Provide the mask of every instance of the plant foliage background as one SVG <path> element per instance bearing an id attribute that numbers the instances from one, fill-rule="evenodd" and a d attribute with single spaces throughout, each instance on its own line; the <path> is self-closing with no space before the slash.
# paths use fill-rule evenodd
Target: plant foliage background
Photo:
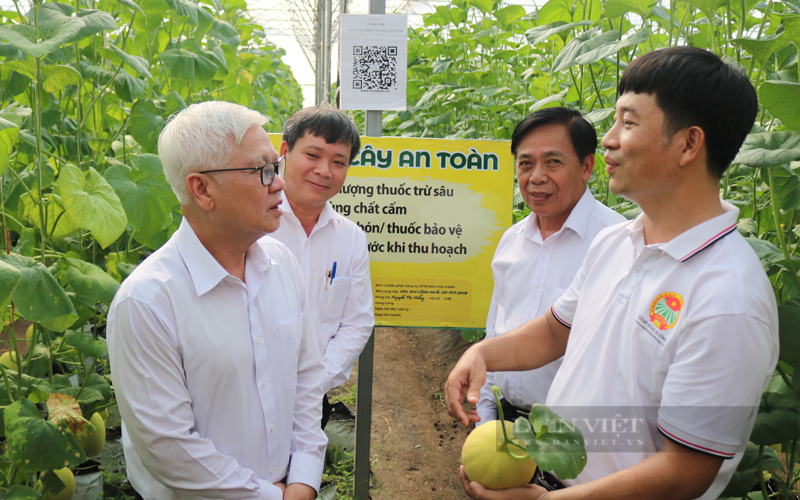
<path id="1" fill-rule="evenodd" d="M 0 304 L 7 333 L 19 322 L 35 325 L 27 342 L 7 335 L 12 358 L 0 366 L 0 435 L 6 437 L 0 460 L 0 489 L 7 498 L 40 498 L 34 487 L 58 492 L 64 485 L 52 471 L 87 459 L 76 441 L 93 430 L 88 418 L 114 404 L 104 337 L 107 308 L 120 282 L 152 251 L 165 242 L 180 222 L 179 204 L 165 181 L 156 152 L 157 135 L 168 117 L 193 102 L 218 98 L 243 104 L 270 116 L 269 131 L 281 131 L 283 121 L 302 106 L 301 90 L 281 58 L 284 52 L 266 41 L 262 28 L 247 17 L 245 0 L 77 0 L 66 3 L 34 1 L 0 13 L 0 192 L 4 238 L 0 263 Z M 800 64 L 800 0 L 552 0 L 528 8 L 492 0 L 454 0 L 424 17 L 424 27 L 409 29 L 409 109 L 384 114 L 384 135 L 493 139 L 507 139 L 521 118 L 543 106 L 564 105 L 583 111 L 601 134 L 610 127 L 619 76 L 634 56 L 673 44 L 701 46 L 744 68 L 758 91 L 761 108 L 756 126 L 720 186 L 720 195 L 740 208 L 739 228 L 759 255 L 780 304 L 781 361 L 764 396 L 748 450 L 725 495 L 740 498 L 789 498 L 797 489 L 800 428 L 800 384 L 793 384 L 794 369 L 800 369 L 800 269 L 798 215 L 800 207 Z M 639 209 L 609 192 L 601 153 L 589 186 L 597 198 L 630 217 Z M 528 213 L 517 191 L 512 205 L 517 220 Z M 783 445 L 783 463 L 770 446 Z"/>

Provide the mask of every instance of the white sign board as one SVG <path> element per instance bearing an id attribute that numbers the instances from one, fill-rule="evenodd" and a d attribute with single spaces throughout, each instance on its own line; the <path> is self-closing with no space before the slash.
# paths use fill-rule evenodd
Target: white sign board
<path id="1" fill-rule="evenodd" d="M 406 108 L 407 65 L 407 15 L 373 15 L 347 14 L 340 16 L 340 65 L 341 71 L 340 108 L 347 110 L 401 110 Z"/>

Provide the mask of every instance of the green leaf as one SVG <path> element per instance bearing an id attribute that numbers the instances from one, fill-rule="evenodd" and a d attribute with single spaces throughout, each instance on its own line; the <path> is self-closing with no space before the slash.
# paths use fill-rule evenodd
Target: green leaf
<path id="1" fill-rule="evenodd" d="M 79 320 L 79 316 L 77 313 L 73 314 L 69 314 L 46 320 L 41 323 L 46 329 L 51 330 L 57 332 L 63 332 L 73 325 L 77 321 Z"/>
<path id="2" fill-rule="evenodd" d="M 594 28 L 580 34 L 568 42 L 568 43 L 559 53 L 556 57 L 553 63 L 553 72 L 561 71 L 575 64 L 578 56 L 585 54 L 619 39 L 620 32 L 613 30 L 597 35 L 598 29 Z"/>
<path id="3" fill-rule="evenodd" d="M 796 300 L 787 301 L 778 306 L 780 349 L 780 360 L 785 362 L 791 366 L 795 366 L 800 360 L 800 327 L 800 300 Z"/>
<path id="4" fill-rule="evenodd" d="M 777 203 L 780 209 L 789 212 L 800 208 L 800 178 L 790 169 L 787 166 L 783 165 L 778 167 L 773 167 L 774 187 L 772 194 L 772 199 L 773 203 Z M 767 179 L 770 172 L 762 171 L 762 178 Z"/>
<path id="5" fill-rule="evenodd" d="M 149 68 L 149 64 L 146 58 L 129 54 L 118 48 L 115 44 L 110 44 L 108 49 L 100 49 L 100 53 L 107 59 L 111 59 L 111 54 L 115 54 L 123 61 L 131 67 L 138 74 L 152 80 L 153 78 Z"/>
<path id="6" fill-rule="evenodd" d="M 108 351 L 106 341 L 101 337 L 95 339 L 82 333 L 72 331 L 66 333 L 64 337 L 67 343 L 86 356 L 97 358 L 102 358 L 108 356 Z"/>
<path id="7" fill-rule="evenodd" d="M 4 311 L 12 299 L 14 291 L 21 278 L 21 272 L 13 266 L 0 260 L 0 311 Z"/>
<path id="8" fill-rule="evenodd" d="M 97 171 L 92 168 L 85 174 L 75 166 L 67 164 L 62 168 L 56 183 L 61 192 L 64 208 L 68 216 L 77 226 L 90 231 L 92 235 L 104 249 L 117 239 L 126 230 L 127 220 L 121 202 L 111 186 Z"/>
<path id="9" fill-rule="evenodd" d="M 72 467 L 79 465 L 87 459 L 77 440 L 67 426 L 63 424 L 59 427 L 41 418 L 38 409 L 35 404 L 22 397 L 4 410 L 4 416 L 8 453 L 7 458 L 24 471 L 30 472 L 60 469 L 66 465 Z"/>
<path id="10" fill-rule="evenodd" d="M 137 11 L 143 15 L 141 16 L 146 16 L 146 15 L 143 9 L 132 0 L 117 0 L 120 4 L 127 7 Z"/>
<path id="11" fill-rule="evenodd" d="M 4 500 L 42 500 L 42 495 L 37 491 L 30 487 L 18 484 L 10 487 L 4 496 Z"/>
<path id="12" fill-rule="evenodd" d="M 584 117 L 588 122 L 594 125 L 601 122 L 608 117 L 614 113 L 615 109 L 613 106 L 608 108 L 598 109 L 591 112 L 587 113 Z"/>
<path id="13" fill-rule="evenodd" d="M 39 262 L 31 258 L 15 254 L 0 254 L 0 260 L 17 269 L 22 274 L 13 295 L 17 311 L 27 320 L 33 322 L 39 322 L 69 314 L 76 314 L 72 304 L 63 289 L 46 267 Z"/>
<path id="14" fill-rule="evenodd" d="M 133 102 L 144 94 L 146 84 L 145 82 L 129 74 L 123 69 L 121 69 L 115 78 L 115 92 L 120 99 L 126 102 Z"/>
<path id="15" fill-rule="evenodd" d="M 143 154 L 136 157 L 133 168 L 122 165 L 113 165 L 106 172 L 105 177 L 119 196 L 128 218 L 128 222 L 144 240 L 148 240 L 157 232 L 162 230 L 172 208 L 178 201 L 164 175 L 162 166 L 158 155 Z"/>
<path id="16" fill-rule="evenodd" d="M 611 42 L 584 53 L 575 59 L 575 63 L 581 65 L 590 64 L 599 61 L 605 57 L 614 54 L 627 47 L 639 45 L 649 39 L 650 33 L 648 29 L 644 28 L 630 37 L 615 43 Z"/>
<path id="17" fill-rule="evenodd" d="M 157 145 L 158 137 L 164 125 L 165 121 L 161 116 L 154 102 L 150 100 L 139 99 L 132 105 L 130 115 L 130 132 L 133 137 L 143 148 L 147 153 L 157 153 Z"/>
<path id="18" fill-rule="evenodd" d="M 748 443 L 744 455 L 726 488 L 720 495 L 720 498 L 737 497 L 745 497 L 758 482 L 759 478 L 762 474 L 762 470 L 759 466 L 759 446 Z M 770 448 L 765 448 L 763 459 L 763 466 L 765 470 L 781 470 L 782 466 L 775 452 Z"/>
<path id="19" fill-rule="evenodd" d="M 790 441 L 800 437 L 800 402 L 793 397 L 780 394 L 766 392 L 762 394 L 759 409 L 750 439 L 755 444 L 768 446 Z"/>
<path id="20" fill-rule="evenodd" d="M 117 29 L 116 21 L 112 15 L 106 12 L 93 9 L 81 9 L 78 13 L 78 18 L 85 24 L 80 30 L 70 41 L 75 42 L 104 31 Z"/>
<path id="21" fill-rule="evenodd" d="M 685 2 L 700 10 L 702 12 L 708 17 L 712 17 L 716 9 L 726 4 L 726 0 L 679 0 L 677 1 Z"/>
<path id="22" fill-rule="evenodd" d="M 65 268 L 66 280 L 75 292 L 101 302 L 109 306 L 120 285 L 107 273 L 99 267 L 91 263 L 77 259 L 63 258 L 60 267 Z"/>
<path id="23" fill-rule="evenodd" d="M 519 5 L 510 5 L 505 7 L 504 7 L 497 10 L 492 13 L 496 19 L 500 22 L 502 28 L 507 29 L 515 21 L 525 16 L 526 13 L 524 8 Z"/>
<path id="24" fill-rule="evenodd" d="M 48 204 L 45 209 L 45 217 L 47 220 L 47 226 L 46 230 L 49 235 L 54 238 L 61 238 L 70 235 L 79 229 L 64 212 L 61 207 L 63 203 L 58 195 L 50 195 L 49 197 L 53 202 Z M 20 209 L 20 213 L 23 219 L 29 219 L 34 226 L 41 227 L 39 207 L 27 192 L 19 197 Z"/>
<path id="25" fill-rule="evenodd" d="M 62 22 L 46 22 L 40 24 L 38 32 L 31 26 L 23 25 L 10 25 L 0 26 L 0 38 L 5 39 L 28 56 L 41 58 L 57 50 L 76 36 L 84 25 L 83 21 L 76 18 L 68 18 Z"/>
<path id="26" fill-rule="evenodd" d="M 89 376 L 84 385 L 85 388 L 95 390 L 103 396 L 105 402 L 110 401 L 113 395 L 113 391 L 107 379 L 96 373 L 91 373 Z M 103 345 L 107 353 L 107 347 L 105 347 L 105 343 Z M 98 337 L 99 342 L 103 337 Z M 96 351 L 93 347 L 92 352 Z"/>
<path id="27" fill-rule="evenodd" d="M 730 40 L 735 44 L 741 47 L 757 59 L 762 64 L 777 51 L 786 46 L 790 41 L 782 36 L 783 34 L 768 36 L 770 35 L 766 35 L 756 40 L 754 39 L 741 38 Z"/>
<path id="28" fill-rule="evenodd" d="M 80 83 L 82 78 L 79 72 L 70 66 L 60 65 L 51 66 L 47 65 L 40 68 L 43 75 L 43 80 L 42 84 L 44 89 L 48 92 L 53 93 L 59 92 L 69 85 L 74 85 Z"/>
<path id="29" fill-rule="evenodd" d="M 12 60 L 0 63 L 0 67 L 10 69 L 15 71 L 35 81 L 35 69 L 33 61 L 21 60 Z"/>
<path id="30" fill-rule="evenodd" d="M 528 41 L 532 46 L 549 38 L 554 35 L 581 26 L 590 26 L 594 23 L 588 20 L 578 21 L 579 22 L 568 23 L 561 21 L 556 22 L 533 28 L 525 32 Z"/>
<path id="31" fill-rule="evenodd" d="M 772 115 L 781 120 L 785 127 L 796 131 L 800 131 L 800 84 L 794 82 L 778 81 L 767 81 L 761 85 L 758 92 L 761 103 Z"/>
<path id="32" fill-rule="evenodd" d="M 484 14 L 488 14 L 491 12 L 494 5 L 494 0 L 468 0 L 469 4 L 477 8 Z"/>
<path id="33" fill-rule="evenodd" d="M 9 156 L 17 142 L 19 135 L 19 126 L 5 119 L 0 118 L 0 176 L 2 176 L 8 165 Z"/>
<path id="34" fill-rule="evenodd" d="M 167 50 L 159 55 L 160 59 L 169 70 L 172 78 L 196 83 L 201 86 L 207 86 L 216 73 L 218 67 L 214 62 L 203 55 L 182 48 Z"/>
<path id="35" fill-rule="evenodd" d="M 166 107 L 165 116 L 173 116 L 187 107 L 185 103 L 179 94 L 171 90 L 166 97 Z"/>
<path id="36" fill-rule="evenodd" d="M 607 0 L 604 5 L 604 14 L 607 19 L 617 19 L 627 13 L 632 12 L 643 18 L 647 18 L 648 8 L 652 2 L 649 0 Z"/>
<path id="37" fill-rule="evenodd" d="M 529 416 L 530 422 L 520 417 L 514 424 L 514 437 L 519 439 L 525 443 L 528 452 L 534 459 L 541 470 L 552 471 L 562 479 L 572 479 L 578 476 L 586 465 L 587 456 L 585 451 L 583 434 L 572 424 L 563 419 L 544 405 L 536 403 L 532 408 Z"/>
<path id="38" fill-rule="evenodd" d="M 756 168 L 775 167 L 800 159 L 800 133 L 785 131 L 778 132 L 765 132 L 749 134 L 733 162 Z"/>
<path id="39" fill-rule="evenodd" d="M 783 33 L 790 41 L 794 42 L 796 48 L 800 49 L 800 15 L 783 15 L 781 18 L 781 23 L 784 29 Z"/>
<path id="40" fill-rule="evenodd" d="M 553 106 L 558 105 L 559 102 L 565 97 L 569 90 L 569 87 L 556 94 L 540 100 L 533 104 L 529 109 L 529 114 L 539 109 Z"/>

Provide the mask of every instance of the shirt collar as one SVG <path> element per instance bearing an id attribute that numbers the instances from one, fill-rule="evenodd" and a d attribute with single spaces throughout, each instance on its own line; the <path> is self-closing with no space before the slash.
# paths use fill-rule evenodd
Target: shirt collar
<path id="1" fill-rule="evenodd" d="M 197 295 L 202 296 L 220 283 L 229 274 L 210 253 L 204 246 L 187 220 L 183 218 L 179 228 L 176 232 L 176 246 L 194 284 Z M 260 272 L 264 272 L 269 266 L 276 263 L 270 258 L 259 244 L 255 243 L 248 250 L 246 256 L 248 262 Z"/>
<path id="2" fill-rule="evenodd" d="M 720 200 L 724 213 L 706 221 L 682 233 L 668 242 L 660 245 L 660 249 L 678 261 L 684 262 L 701 252 L 717 241 L 737 230 L 737 221 L 739 209 L 726 201 Z M 644 214 L 641 214 L 634 220 L 624 226 L 632 232 L 643 231 L 644 221 Z"/>
<path id="3" fill-rule="evenodd" d="M 312 231 L 312 233 L 319 228 L 325 227 L 331 220 L 336 224 L 340 222 L 337 216 L 337 212 L 333 208 L 330 201 L 326 201 L 320 214 L 319 218 Z M 281 208 L 285 215 L 289 214 L 292 216 L 287 219 L 291 219 L 299 225 L 300 223 L 298 218 L 296 217 L 286 196 L 285 191 L 281 191 L 282 201 Z"/>
<path id="4" fill-rule="evenodd" d="M 571 211 L 570 214 L 560 230 L 556 234 L 561 233 L 565 228 L 572 229 L 582 240 L 588 229 L 588 225 L 595 200 L 589 188 L 586 187 L 583 194 Z M 538 229 L 538 219 L 533 212 L 527 222 L 520 229 L 527 238 L 534 240 L 541 241 L 541 236 Z"/>

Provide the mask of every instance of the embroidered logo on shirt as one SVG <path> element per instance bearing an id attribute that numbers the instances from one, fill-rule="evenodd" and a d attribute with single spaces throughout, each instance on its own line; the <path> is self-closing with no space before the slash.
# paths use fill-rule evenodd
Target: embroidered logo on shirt
<path id="1" fill-rule="evenodd" d="M 672 328 L 676 323 L 680 315 L 684 302 L 683 298 L 680 294 L 673 292 L 667 292 L 658 295 L 651 305 L 650 310 L 650 321 L 660 330 L 666 330 Z"/>

